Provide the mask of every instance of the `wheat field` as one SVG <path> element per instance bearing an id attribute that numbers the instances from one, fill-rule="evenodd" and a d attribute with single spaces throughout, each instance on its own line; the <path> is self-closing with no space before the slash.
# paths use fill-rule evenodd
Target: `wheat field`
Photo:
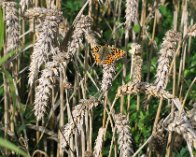
<path id="1" fill-rule="evenodd" d="M 196 157 L 196 59 L 196 0 L 191 0 L 57 0 L 0 0 L 0 72 L 0 157 L 20 156 L 29 157 L 168 157 Z"/>

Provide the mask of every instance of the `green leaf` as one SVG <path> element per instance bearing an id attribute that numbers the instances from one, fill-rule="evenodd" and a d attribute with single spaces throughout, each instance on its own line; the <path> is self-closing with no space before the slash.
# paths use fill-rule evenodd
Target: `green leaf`
<path id="1" fill-rule="evenodd" d="M 141 25 L 137 24 L 133 26 L 133 29 L 135 33 L 139 33 L 140 31 L 140 26 Z"/>
<path id="2" fill-rule="evenodd" d="M 16 50 L 12 50 L 6 54 L 1 58 L 0 59 L 0 66 L 2 66 L 10 57 L 14 56 L 14 55 L 16 52 Z"/>
<path id="3" fill-rule="evenodd" d="M 14 144 L 7 140 L 0 137 L 0 147 L 3 147 L 10 150 L 15 152 L 20 155 L 22 155 L 24 157 L 28 157 L 28 155 L 22 150 Z"/>
<path id="4" fill-rule="evenodd" d="M 20 126 L 17 128 L 17 133 L 19 134 L 24 130 L 26 129 L 26 125 L 24 124 Z"/>
<path id="5" fill-rule="evenodd" d="M 167 16 L 168 14 L 166 6 L 162 5 L 159 7 L 159 9 L 162 15 Z"/>
<path id="6" fill-rule="evenodd" d="M 0 52 L 2 50 L 4 43 L 4 24 L 3 15 L 3 11 L 4 10 L 0 9 Z"/>
<path id="7" fill-rule="evenodd" d="M 9 87 L 12 97 L 13 104 L 14 108 L 15 111 L 16 108 L 16 99 L 17 95 L 16 97 L 16 92 L 14 84 L 13 79 L 9 72 L 7 70 L 3 69 L 3 73 L 4 73 L 8 83 Z"/>
<path id="8" fill-rule="evenodd" d="M 145 116 L 143 112 L 141 110 L 140 115 L 140 120 L 144 120 L 145 118 Z"/>

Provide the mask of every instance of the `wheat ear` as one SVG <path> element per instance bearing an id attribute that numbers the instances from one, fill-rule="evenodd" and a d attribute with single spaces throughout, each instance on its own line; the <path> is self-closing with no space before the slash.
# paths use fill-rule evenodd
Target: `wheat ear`
<path id="1" fill-rule="evenodd" d="M 187 143 L 187 145 L 194 146 L 192 147 L 196 148 L 196 133 L 192 125 L 184 114 L 179 114 L 179 110 L 175 112 L 170 114 L 164 119 L 160 120 L 160 121 L 157 126 L 155 132 L 153 133 L 153 137 L 151 141 L 151 144 L 152 148 L 155 147 L 155 150 L 158 151 L 159 154 L 161 154 L 165 145 L 166 141 L 165 141 L 166 139 L 164 131 L 164 128 L 166 131 L 175 132 L 183 137 Z M 192 154 L 192 150 L 189 150 L 191 154 Z"/>
<path id="2" fill-rule="evenodd" d="M 85 32 L 88 31 L 89 27 L 91 27 L 91 25 L 92 25 L 89 17 L 87 16 L 81 15 L 80 19 L 77 21 L 75 25 L 75 29 L 71 38 L 71 42 L 68 43 L 68 54 L 69 52 L 70 56 L 74 56 L 75 53 L 79 50 L 80 46 L 81 44 L 82 46 L 82 42 L 84 37 Z"/>
<path id="3" fill-rule="evenodd" d="M 153 151 L 160 155 L 163 154 L 166 146 L 167 137 L 166 132 L 162 125 L 163 121 L 162 119 L 156 126 L 156 127 L 152 135 L 152 140 L 150 142 L 150 147 L 152 150 Z"/>
<path id="4" fill-rule="evenodd" d="M 176 51 L 178 41 L 181 39 L 181 35 L 175 31 L 171 30 L 169 30 L 165 35 L 163 42 L 161 45 L 161 49 L 159 53 L 160 55 L 158 60 L 158 64 L 156 76 L 155 85 L 156 85 L 158 90 L 167 88 L 166 87 L 168 82 L 170 63 L 174 56 Z"/>
<path id="5" fill-rule="evenodd" d="M 167 130 L 169 131 L 173 131 L 183 136 L 183 137 L 187 142 L 189 144 L 194 147 L 195 150 L 196 148 L 196 133 L 194 129 L 192 127 L 189 121 L 183 118 L 179 115 L 179 112 L 175 112 L 173 117 L 175 118 L 167 120 L 164 123 L 164 127 L 165 125 L 167 126 Z"/>
<path id="6" fill-rule="evenodd" d="M 20 36 L 19 27 L 19 19 L 17 7 L 17 3 L 12 1 L 8 2 L 3 2 L 3 6 L 5 10 L 5 17 L 6 33 L 6 52 L 7 52 L 16 48 L 19 46 L 19 34 Z"/>
<path id="7" fill-rule="evenodd" d="M 171 94 L 165 90 L 161 89 L 162 90 L 158 90 L 156 86 L 153 85 L 146 82 L 136 83 L 130 82 L 132 83 L 130 83 L 123 85 L 120 87 L 119 88 L 117 92 L 117 97 L 118 97 L 122 95 L 133 94 L 142 93 L 146 93 L 144 94 L 149 95 L 160 98 L 170 99 L 174 98 L 172 94 Z"/>
<path id="8" fill-rule="evenodd" d="M 38 85 L 35 89 L 35 93 L 34 108 L 34 113 L 37 119 L 38 120 L 43 119 L 44 115 L 45 114 L 47 105 L 51 95 L 51 89 L 53 88 L 53 84 L 54 84 L 56 80 L 54 79 L 57 77 L 59 77 L 60 72 L 64 70 L 64 66 L 65 66 L 66 62 L 65 60 L 67 59 L 64 53 L 61 53 L 57 47 L 55 50 L 56 51 L 56 55 L 53 56 L 53 60 L 51 61 L 46 63 L 45 68 L 42 72 L 41 76 L 38 80 Z"/>
<path id="9" fill-rule="evenodd" d="M 93 153 L 94 157 L 99 157 L 99 155 L 102 149 L 104 134 L 105 136 L 106 129 L 104 128 L 100 128 L 98 134 L 97 138 L 95 142 L 94 152 Z"/>
<path id="10" fill-rule="evenodd" d="M 58 19 L 62 20 L 62 12 L 61 12 L 56 9 L 49 9 L 38 7 L 33 7 L 35 8 L 31 8 L 27 10 L 26 11 L 24 15 L 25 17 L 32 18 L 43 18 L 47 16 L 50 17 L 56 17 L 56 19 Z"/>
<path id="11" fill-rule="evenodd" d="M 138 14 L 138 1 L 136 0 L 126 0 L 126 11 L 125 9 L 126 15 L 126 19 L 125 23 L 127 31 L 128 30 L 130 30 L 132 26 L 131 27 L 132 23 L 137 22 Z"/>
<path id="12" fill-rule="evenodd" d="M 60 22 L 59 19 L 54 16 L 47 16 L 44 21 L 43 24 L 43 25 L 40 31 L 40 35 L 39 35 L 37 40 L 34 46 L 34 48 L 33 52 L 31 56 L 31 61 L 29 70 L 30 70 L 29 76 L 29 80 L 28 82 L 30 86 L 32 86 L 37 76 L 42 65 L 43 65 L 48 62 L 50 57 L 56 53 L 54 50 L 56 46 L 56 38 L 58 27 L 58 22 Z"/>
<path id="13" fill-rule="evenodd" d="M 74 107 L 73 111 L 72 112 L 73 117 L 72 118 L 65 126 L 64 128 L 63 135 L 64 139 L 62 140 L 61 147 L 65 148 L 65 147 L 69 145 L 69 141 L 70 139 L 78 129 L 79 133 L 82 129 L 82 127 L 84 119 L 85 113 L 88 112 L 98 105 L 98 102 L 94 99 L 83 99 L 85 100 L 80 100 L 80 103 Z"/>
<path id="14" fill-rule="evenodd" d="M 113 76 L 113 75 L 115 72 L 115 68 L 113 64 L 109 65 L 103 65 L 103 76 L 101 85 L 101 89 L 103 92 L 107 91 L 112 84 Z"/>
<path id="15" fill-rule="evenodd" d="M 129 122 L 126 116 L 120 113 L 121 114 L 116 114 L 112 117 L 114 117 L 115 125 L 117 130 L 118 138 L 118 142 L 120 153 L 120 157 L 129 157 L 133 154 L 132 139 L 131 135 L 130 130 Z"/>
<path id="16" fill-rule="evenodd" d="M 132 57 L 131 70 L 131 81 L 136 83 L 137 82 L 141 82 L 141 77 L 142 79 L 141 75 L 142 65 L 143 61 L 141 57 L 141 46 L 139 44 L 133 43 L 131 46 L 132 51 L 131 55 L 132 53 Z"/>
<path id="17" fill-rule="evenodd" d="M 143 93 L 147 95 L 147 96 L 151 96 L 159 98 L 163 98 L 169 100 L 171 100 L 178 110 L 179 110 L 185 118 L 186 116 L 184 109 L 182 109 L 182 105 L 179 99 L 175 97 L 167 91 L 163 89 L 158 90 L 156 86 L 146 82 L 135 83 L 131 82 L 130 83 L 123 85 L 120 87 L 119 87 L 117 92 L 116 97 L 117 98 L 123 95 L 133 94 L 136 95 L 139 93 Z"/>
<path id="18" fill-rule="evenodd" d="M 195 37 L 196 35 L 196 24 L 189 26 L 187 31 L 187 35 L 193 37 Z"/>
<path id="19" fill-rule="evenodd" d="M 28 10 L 30 3 L 31 5 L 31 0 L 20 0 L 20 4 L 19 2 L 21 9 L 22 14 L 27 8 Z"/>
<path id="20" fill-rule="evenodd" d="M 196 129 L 196 103 L 194 103 L 193 106 L 193 108 L 187 112 L 187 115 L 190 120 L 190 122 L 194 129 Z"/>
<path id="21" fill-rule="evenodd" d="M 85 22 L 86 20 L 86 26 L 84 30 L 85 34 L 85 38 L 88 43 L 90 44 L 91 48 L 97 46 L 98 44 L 97 43 L 96 34 L 95 36 L 95 32 L 96 31 L 92 30 L 93 23 L 93 19 L 88 16 L 87 15 Z"/>

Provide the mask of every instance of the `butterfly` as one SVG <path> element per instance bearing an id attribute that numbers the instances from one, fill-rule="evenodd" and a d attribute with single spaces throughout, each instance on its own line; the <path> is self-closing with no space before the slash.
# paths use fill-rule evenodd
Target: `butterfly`
<path id="1" fill-rule="evenodd" d="M 114 63 L 116 61 L 125 56 L 126 52 L 122 50 L 117 48 L 112 47 L 108 45 L 105 45 L 103 46 L 100 45 L 98 46 L 93 47 L 92 51 L 93 51 L 92 53 L 96 63 L 99 64 L 103 64 L 110 65 Z"/>

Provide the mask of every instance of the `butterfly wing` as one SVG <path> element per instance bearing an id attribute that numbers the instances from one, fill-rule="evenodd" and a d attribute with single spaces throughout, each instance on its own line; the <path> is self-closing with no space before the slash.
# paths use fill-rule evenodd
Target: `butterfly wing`
<path id="1" fill-rule="evenodd" d="M 103 45 L 105 46 L 95 46 L 93 49 L 93 56 L 97 64 L 105 64 L 109 65 L 114 63 L 117 60 L 125 56 L 125 51 L 121 50 L 117 48 L 114 48 L 108 45 Z"/>
<path id="2" fill-rule="evenodd" d="M 101 46 L 95 46 L 93 49 L 93 53 L 92 53 L 96 63 L 99 64 L 101 63 L 100 56 L 100 50 Z"/>
<path id="3" fill-rule="evenodd" d="M 114 59 L 112 55 L 108 55 L 106 59 L 104 61 L 103 59 L 103 64 L 105 64 L 110 65 L 114 63 Z"/>
<path id="4" fill-rule="evenodd" d="M 117 48 L 112 48 L 113 53 L 112 51 L 113 55 L 113 58 L 114 56 L 115 60 L 119 60 L 120 58 L 124 57 L 126 53 L 124 53 L 126 52 L 122 50 Z"/>

